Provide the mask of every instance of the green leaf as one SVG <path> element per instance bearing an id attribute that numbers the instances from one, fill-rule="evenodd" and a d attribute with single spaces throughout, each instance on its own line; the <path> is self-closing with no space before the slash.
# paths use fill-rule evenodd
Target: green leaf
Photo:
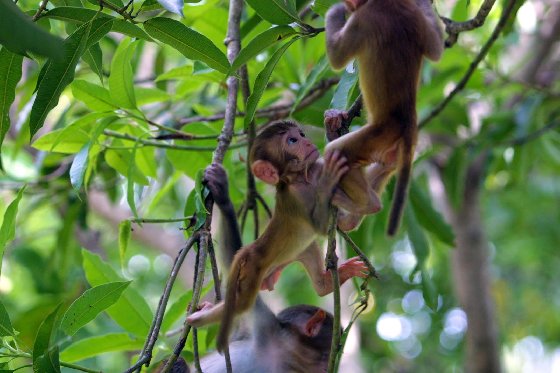
<path id="1" fill-rule="evenodd" d="M 170 330 L 174 323 L 182 317 L 183 317 L 190 301 L 192 300 L 192 296 L 193 294 L 192 290 L 189 290 L 183 294 L 170 306 L 168 308 L 165 313 L 161 327 L 161 331 L 165 333 L 165 332 Z"/>
<path id="2" fill-rule="evenodd" d="M 71 363 L 97 356 L 103 353 L 125 351 L 132 351 L 139 350 L 143 347 L 144 341 L 143 339 L 131 337 L 128 333 L 112 333 L 109 334 L 87 338 L 74 342 L 61 352 L 60 357 L 63 361 Z"/>
<path id="3" fill-rule="evenodd" d="M 21 78 L 22 74 L 22 67 L 23 57 L 11 52 L 6 48 L 0 48 L 0 55 L 0 83 L 0 170 L 4 169 L 3 168 L 1 160 L 1 149 L 4 138 L 10 127 L 10 122 L 9 113 L 10 107 L 14 101 L 15 97 L 15 91 L 17 84 Z"/>
<path id="4" fill-rule="evenodd" d="M 190 59 L 202 61 L 212 68 L 225 74 L 229 71 L 230 65 L 225 55 L 210 39 L 179 22 L 168 18 L 156 17 L 145 22 L 144 27 L 150 36 L 176 49 L 186 57 Z"/>
<path id="5" fill-rule="evenodd" d="M 119 225 L 119 254 L 121 263 L 121 267 L 124 267 L 125 261 L 125 254 L 129 244 L 131 235 L 131 220 L 123 220 Z"/>
<path id="6" fill-rule="evenodd" d="M 279 60 L 284 53 L 293 42 L 300 38 L 296 37 L 287 42 L 273 54 L 262 71 L 257 76 L 253 90 L 247 101 L 244 126 L 247 127 L 252 121 L 258 104 L 262 96 L 274 69 Z"/>
<path id="7" fill-rule="evenodd" d="M 186 65 L 175 68 L 174 68 L 158 76 L 155 81 L 160 82 L 166 80 L 180 79 L 184 79 L 192 75 L 193 71 L 193 66 L 191 65 Z"/>
<path id="8" fill-rule="evenodd" d="M 292 106 L 291 113 L 298 107 L 301 101 L 308 93 L 315 83 L 321 78 L 322 78 L 329 69 L 329 63 L 327 57 L 323 56 L 319 62 L 314 66 L 304 84 L 299 89 L 295 100 Z"/>
<path id="9" fill-rule="evenodd" d="M 295 3 L 293 0 L 271 0 L 267 1 L 257 0 L 247 0 L 247 2 L 257 13 L 261 17 L 265 20 L 273 24 L 282 25 L 289 24 L 295 22 L 301 22 L 297 14 Z"/>
<path id="10" fill-rule="evenodd" d="M 60 364 L 58 354 L 58 347 L 50 345 L 53 333 L 56 329 L 56 325 L 57 315 L 60 308 L 60 304 L 41 324 L 38 330 L 36 338 L 34 343 L 32 355 L 33 367 L 33 371 L 36 373 L 60 373 Z"/>
<path id="11" fill-rule="evenodd" d="M 73 95 L 79 100 L 83 102 L 91 109 L 95 111 L 113 111 L 119 108 L 114 103 L 108 90 L 98 85 L 82 80 L 75 80 L 71 86 Z"/>
<path id="12" fill-rule="evenodd" d="M 96 18 L 109 18 L 113 21 L 111 30 L 117 32 L 124 34 L 128 36 L 150 41 L 154 41 L 146 32 L 136 25 L 125 20 L 119 19 L 91 9 L 76 7 L 65 6 L 61 7 L 57 7 L 51 10 L 42 17 L 45 18 L 50 18 L 60 20 L 65 22 L 82 24 Z"/>
<path id="13" fill-rule="evenodd" d="M 426 270 L 422 269 L 421 272 L 422 284 L 423 296 L 427 305 L 434 311 L 437 311 L 438 307 L 438 294 L 435 285 L 433 281 L 429 275 Z"/>
<path id="14" fill-rule="evenodd" d="M 420 270 L 424 268 L 425 264 L 430 252 L 429 242 L 424 232 L 418 223 L 414 214 L 414 211 L 410 205 L 408 205 L 405 210 L 405 218 L 407 225 L 408 236 L 417 260 L 416 268 L 411 272 L 410 277 L 411 278 Z"/>
<path id="15" fill-rule="evenodd" d="M 96 317 L 100 313 L 115 303 L 121 296 L 123 292 L 129 285 L 132 281 L 123 281 L 121 282 L 112 282 L 100 285 L 87 290 L 78 298 L 72 303 L 64 315 L 61 324 L 61 328 L 67 335 L 72 336 L 81 328 Z"/>
<path id="16" fill-rule="evenodd" d="M 335 109 L 344 110 L 348 108 L 351 95 L 354 88 L 358 83 L 358 75 L 357 71 L 349 72 L 346 68 L 342 74 L 339 83 L 336 88 L 332 99 L 330 105 L 331 108 Z"/>
<path id="17" fill-rule="evenodd" d="M 341 1 L 337 0 L 315 0 L 312 5 L 312 8 L 314 12 L 322 16 L 326 15 L 325 14 L 331 6 Z"/>
<path id="18" fill-rule="evenodd" d="M 111 318 L 125 330 L 141 338 L 145 338 L 149 330 L 153 315 L 143 296 L 138 293 L 134 288 L 128 287 L 123 293 L 120 299 L 112 306 L 107 309 L 107 312 Z M 88 281 L 91 286 L 97 286 L 109 282 L 124 281 L 108 264 L 102 261 L 100 257 L 85 250 L 82 250 L 83 262 L 83 267 Z"/>
<path id="19" fill-rule="evenodd" d="M 103 64 L 102 62 L 103 56 L 101 48 L 98 43 L 88 48 L 84 54 L 82 58 L 89 66 L 94 73 L 98 76 L 100 81 L 103 82 L 104 79 L 103 74 Z"/>
<path id="20" fill-rule="evenodd" d="M 63 47 L 63 40 L 49 33 L 39 26 L 34 23 L 30 17 L 23 13 L 13 1 L 0 1 L 0 43 L 13 52 L 22 55 L 26 55 L 27 51 L 55 59 L 60 59 L 64 56 Z"/>
<path id="21" fill-rule="evenodd" d="M 449 158 L 448 162 L 443 171 L 443 178 L 448 197 L 452 205 L 455 209 L 460 208 L 463 200 L 463 195 L 465 183 L 465 179 L 467 170 L 467 158 L 468 156 L 466 150 L 462 147 L 458 147 L 453 152 Z"/>
<path id="22" fill-rule="evenodd" d="M 431 232 L 441 241 L 450 246 L 454 246 L 455 237 L 452 228 L 447 223 L 439 212 L 434 209 L 430 199 L 416 183 L 412 182 L 410 188 L 410 200 L 419 223 L 421 224 L 423 228 Z"/>
<path id="23" fill-rule="evenodd" d="M 125 38 L 119 43 L 111 64 L 111 72 L 108 80 L 109 86 L 109 90 L 112 101 L 119 106 L 125 108 L 132 109 L 136 109 L 136 100 L 134 91 L 132 66 L 131 63 L 137 43 L 133 42 L 129 38 Z"/>
<path id="24" fill-rule="evenodd" d="M 30 114 L 30 133 L 31 137 L 41 128 L 47 115 L 58 103 L 59 98 L 66 86 L 71 83 L 74 78 L 75 69 L 80 58 L 85 51 L 87 40 L 92 23 L 86 23 L 79 28 L 64 41 L 64 57 L 60 61 L 49 59 L 42 69 L 40 75 L 40 79 L 37 86 L 37 95 Z"/>
<path id="25" fill-rule="evenodd" d="M 16 218 L 19 203 L 23 195 L 23 193 L 26 187 L 25 186 L 18 191 L 15 199 L 13 200 L 5 211 L 1 227 L 0 228 L 0 274 L 1 272 L 2 261 L 6 245 L 9 241 L 13 240 L 15 236 Z"/>
<path id="26" fill-rule="evenodd" d="M 88 166 L 89 152 L 91 147 L 91 143 L 89 141 L 75 156 L 69 171 L 70 179 L 73 188 L 77 193 L 83 185 L 84 176 Z"/>
<path id="27" fill-rule="evenodd" d="M 258 35 L 248 43 L 246 47 L 242 48 L 236 58 L 233 62 L 228 75 L 230 75 L 239 69 L 243 65 L 263 51 L 263 50 L 279 41 L 283 40 L 287 37 L 296 33 L 296 32 L 292 27 L 286 26 L 276 26 L 269 29 Z"/>
<path id="28" fill-rule="evenodd" d="M 5 307 L 1 301 L 0 302 L 0 337 L 10 336 L 15 337 L 15 334 L 9 316 Z"/>

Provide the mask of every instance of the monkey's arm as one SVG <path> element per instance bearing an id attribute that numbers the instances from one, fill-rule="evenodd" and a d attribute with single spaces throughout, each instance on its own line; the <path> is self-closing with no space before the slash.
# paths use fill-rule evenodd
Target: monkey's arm
<path id="1" fill-rule="evenodd" d="M 359 52 L 361 40 L 365 39 L 359 33 L 357 22 L 355 22 L 355 16 L 346 21 L 346 10 L 344 4 L 340 3 L 333 6 L 329 9 L 326 15 L 326 22 L 325 26 L 326 30 L 327 52 L 328 57 L 331 64 L 334 69 L 340 69 L 346 66 L 351 59 Z"/>
<path id="2" fill-rule="evenodd" d="M 333 291 L 331 275 L 325 268 L 324 257 L 321 249 L 315 240 L 297 259 L 303 264 L 312 281 L 314 288 L 319 296 L 323 296 Z M 353 257 L 341 264 L 338 268 L 339 276 L 341 284 L 353 277 L 367 277 L 368 269 L 366 265 L 357 257 Z"/>
<path id="3" fill-rule="evenodd" d="M 417 5 L 423 13 L 426 24 L 423 37 L 424 51 L 426 57 L 434 61 L 438 61 L 442 55 L 444 46 L 442 29 L 437 16 L 434 11 L 430 0 L 416 0 Z"/>

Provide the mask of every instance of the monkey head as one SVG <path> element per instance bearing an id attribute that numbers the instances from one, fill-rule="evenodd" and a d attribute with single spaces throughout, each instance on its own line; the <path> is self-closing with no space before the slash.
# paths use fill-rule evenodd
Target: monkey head
<path id="1" fill-rule="evenodd" d="M 292 121 L 283 120 L 275 122 L 268 126 L 256 137 L 250 153 L 251 170 L 256 177 L 269 184 L 273 185 L 277 185 L 283 177 L 290 173 L 296 173 L 305 171 L 307 167 L 316 162 L 320 155 L 316 146 L 307 138 L 298 124 Z"/>

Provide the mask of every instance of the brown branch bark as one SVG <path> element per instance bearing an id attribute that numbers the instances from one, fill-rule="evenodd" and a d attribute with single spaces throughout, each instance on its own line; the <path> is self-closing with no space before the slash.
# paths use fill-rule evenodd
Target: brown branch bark
<path id="1" fill-rule="evenodd" d="M 450 47 L 456 43 L 460 33 L 465 31 L 469 31 L 482 26 L 485 21 L 495 2 L 495 0 L 484 0 L 484 1 L 480 8 L 475 17 L 467 21 L 461 22 L 456 22 L 444 17 L 440 17 L 446 26 L 445 30 L 448 35 L 448 37 L 445 42 L 446 47 Z"/>

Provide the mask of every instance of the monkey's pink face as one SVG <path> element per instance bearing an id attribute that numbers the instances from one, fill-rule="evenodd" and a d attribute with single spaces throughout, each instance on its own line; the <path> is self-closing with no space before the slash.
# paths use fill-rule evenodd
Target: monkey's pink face
<path id="1" fill-rule="evenodd" d="M 284 146 L 286 151 L 290 154 L 298 158 L 298 160 L 303 161 L 308 164 L 312 164 L 319 158 L 320 154 L 317 148 L 309 139 L 305 137 L 305 133 L 298 128 L 291 128 L 288 132 L 283 135 Z"/>

